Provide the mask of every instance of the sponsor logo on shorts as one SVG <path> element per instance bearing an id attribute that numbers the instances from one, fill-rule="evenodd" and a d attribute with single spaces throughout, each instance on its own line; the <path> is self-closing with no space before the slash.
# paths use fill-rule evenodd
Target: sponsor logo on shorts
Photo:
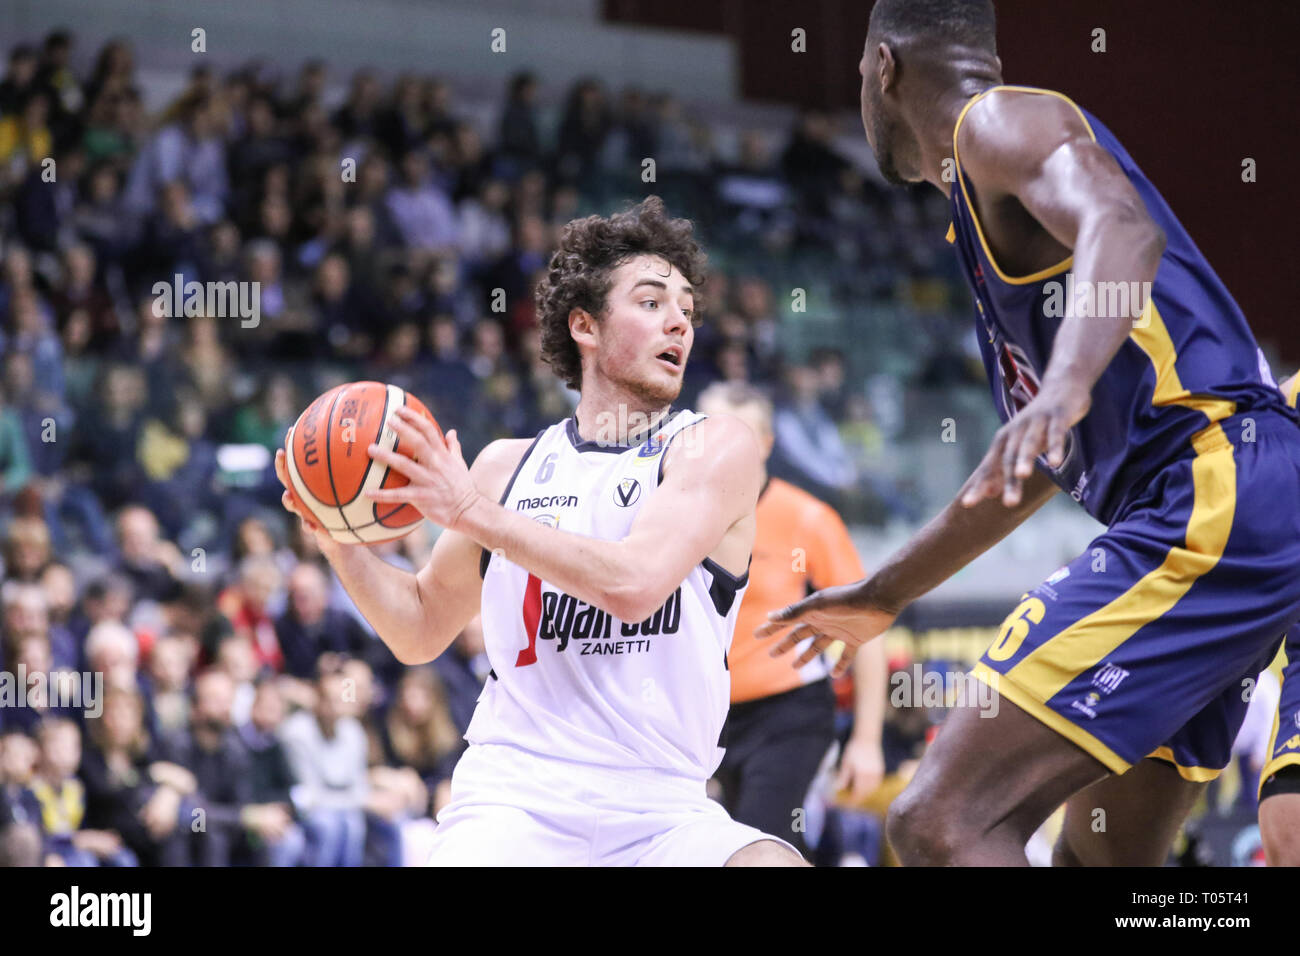
<path id="1" fill-rule="evenodd" d="M 1294 749 L 1300 749 L 1300 733 L 1291 737 L 1283 743 L 1281 749 L 1289 750 Z"/>
<path id="2" fill-rule="evenodd" d="M 1120 683 L 1131 673 L 1107 661 L 1097 672 L 1092 679 L 1093 685 L 1100 688 L 1108 695 L 1117 689 Z"/>
<path id="3" fill-rule="evenodd" d="M 1095 708 L 1101 698 L 1096 692 L 1089 692 L 1082 701 L 1077 699 L 1071 703 L 1071 707 L 1081 712 L 1090 719 L 1096 718 L 1096 712 Z"/>

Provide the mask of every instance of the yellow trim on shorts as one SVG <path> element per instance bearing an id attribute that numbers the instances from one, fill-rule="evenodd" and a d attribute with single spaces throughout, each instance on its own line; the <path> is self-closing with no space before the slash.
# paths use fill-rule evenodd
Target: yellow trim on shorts
<path id="1" fill-rule="evenodd" d="M 1297 398 L 1300 397 L 1300 371 L 1297 371 L 1292 378 L 1292 384 L 1290 392 L 1287 398 L 1288 405 L 1293 408 L 1297 408 Z"/>
<path id="2" fill-rule="evenodd" d="M 1167 746 L 1160 746 L 1147 757 L 1162 760 L 1173 765 L 1182 778 L 1191 782 L 1207 782 L 1215 779 L 1223 772 L 1223 768 L 1217 769 L 1198 766 L 1186 766 L 1179 763 L 1176 759 L 1171 748 Z"/>
<path id="3" fill-rule="evenodd" d="M 1265 781 L 1283 767 L 1290 765 L 1300 765 L 1300 753 L 1290 753 L 1272 757 L 1275 751 L 1280 728 L 1282 686 L 1285 682 L 1285 674 L 1286 666 L 1290 664 L 1287 657 L 1279 677 L 1279 694 L 1278 703 L 1275 708 L 1274 719 L 1269 739 L 1267 752 L 1271 756 L 1260 772 L 1257 791 L 1257 802 Z M 1285 649 L 1281 652 L 1285 657 Z"/>
<path id="4" fill-rule="evenodd" d="M 1194 501 L 1185 536 L 1185 546 L 1171 548 L 1161 565 L 1144 576 L 1123 594 L 1055 634 L 1025 656 L 1006 674 L 1040 701 L 1049 701 L 1081 673 L 1099 664 L 1146 624 L 1166 614 L 1183 598 L 1199 578 L 1214 569 L 1226 547 L 1233 522 L 1236 502 L 1236 474 L 1234 451 L 1217 422 L 1201 432 L 1192 440 L 1198 452 L 1192 463 Z"/>
<path id="5" fill-rule="evenodd" d="M 1056 91 L 1012 85 L 1000 85 L 981 92 L 967 102 L 959 114 L 953 129 L 953 157 L 957 170 L 957 178 L 979 240 L 987 259 L 997 275 L 1003 282 L 1013 285 L 1023 285 L 1033 283 L 1068 270 L 1073 263 L 1073 254 L 1054 265 L 1027 276 L 1013 277 L 1006 274 L 997 263 L 987 242 L 972 201 L 961 173 L 957 144 L 958 133 L 962 122 L 970 108 L 989 93 L 1001 90 L 1055 96 L 1070 105 L 1077 113 L 1095 143 L 1096 135 L 1082 110 L 1068 97 Z"/>
<path id="6" fill-rule="evenodd" d="M 981 660 L 975 664 L 971 674 L 1017 706 L 1052 730 L 1071 741 L 1108 768 L 1113 773 L 1122 774 L 1131 768 L 1131 764 L 1091 733 L 1049 707 L 1042 701 L 1036 698 L 1033 691 L 1018 684 L 1012 679 L 995 671 Z"/>
<path id="7" fill-rule="evenodd" d="M 1268 779 L 1286 766 L 1295 765 L 1300 765 L 1300 753 L 1293 753 L 1280 756 L 1269 761 L 1261 772 L 1259 788 L 1262 792 L 1263 785 Z"/>

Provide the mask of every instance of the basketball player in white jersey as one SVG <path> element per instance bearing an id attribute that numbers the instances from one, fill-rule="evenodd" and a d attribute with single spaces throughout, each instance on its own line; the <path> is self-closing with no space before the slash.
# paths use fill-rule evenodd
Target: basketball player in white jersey
<path id="1" fill-rule="evenodd" d="M 529 439 L 495 441 L 467 469 L 454 430 L 443 439 L 428 422 L 404 414 L 394 427 L 412 459 L 370 445 L 370 456 L 408 476 L 409 486 L 372 495 L 379 502 L 410 503 L 443 529 L 426 567 L 413 575 L 382 562 L 363 546 L 337 543 L 318 530 L 316 537 L 349 593 L 400 662 L 415 665 L 435 659 L 480 611 L 491 672 L 466 735 L 470 744 L 453 775 L 450 803 L 440 812 L 431 865 L 805 865 L 791 845 L 734 821 L 704 790 L 723 753 L 720 739 L 730 700 L 727 654 L 748 571 L 762 467 L 756 440 L 741 420 L 672 409 L 695 335 L 695 288 L 703 281 L 705 260 L 687 220 L 669 220 L 659 199 L 652 197 L 625 213 L 570 222 L 536 295 L 545 355 L 555 371 L 582 395 L 574 415 Z"/>

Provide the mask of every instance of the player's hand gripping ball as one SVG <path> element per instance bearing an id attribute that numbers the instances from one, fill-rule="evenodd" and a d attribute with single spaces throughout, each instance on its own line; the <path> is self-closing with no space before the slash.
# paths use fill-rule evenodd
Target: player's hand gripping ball
<path id="1" fill-rule="evenodd" d="M 398 489 L 408 484 L 408 478 L 390 464 L 374 459 L 367 449 L 372 445 L 408 458 L 412 449 L 401 441 L 392 424 L 397 409 L 405 407 L 426 418 L 439 438 L 443 433 L 424 403 L 397 386 L 376 382 L 355 382 L 335 387 L 314 400 L 291 427 L 286 437 L 282 467 L 278 468 L 296 512 L 309 519 L 336 541 L 344 543 L 377 543 L 406 535 L 422 521 L 422 513 L 408 503 L 375 500 L 367 492 Z"/>

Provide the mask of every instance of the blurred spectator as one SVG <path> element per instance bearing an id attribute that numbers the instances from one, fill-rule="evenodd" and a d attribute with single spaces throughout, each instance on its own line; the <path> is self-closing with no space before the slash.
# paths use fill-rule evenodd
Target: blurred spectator
<path id="1" fill-rule="evenodd" d="M 104 369 L 97 389 L 99 402 L 87 409 L 81 428 L 77 429 L 74 440 L 77 444 L 72 454 L 73 459 L 88 466 L 90 486 L 107 508 L 115 509 L 130 500 L 144 484 L 143 473 L 135 457 L 146 409 L 147 391 L 146 381 L 140 371 L 124 365 L 113 364 Z"/>
<path id="2" fill-rule="evenodd" d="M 291 793 L 296 783 L 285 749 L 277 735 L 285 717 L 285 703 L 274 679 L 264 678 L 258 681 L 249 719 L 237 728 L 249 756 L 248 804 L 244 808 L 243 821 L 257 859 L 268 866 L 296 866 L 301 861 L 305 850 L 305 835 L 294 819 Z"/>
<path id="3" fill-rule="evenodd" d="M 270 673 L 258 660 L 252 639 L 247 633 L 233 631 L 222 635 L 218 641 L 214 661 L 215 667 L 227 675 L 234 688 L 234 698 L 232 704 L 232 719 L 236 725 L 244 723 L 250 716 L 255 696 L 255 683 L 261 673 Z"/>
<path id="4" fill-rule="evenodd" d="M 181 635 L 164 635 L 154 642 L 149 654 L 148 670 L 145 683 L 154 721 L 153 728 L 157 733 L 170 734 L 184 731 L 191 718 L 189 677 L 195 660 L 194 642 L 189 637 Z"/>
<path id="5" fill-rule="evenodd" d="M 183 768 L 191 775 L 183 792 L 182 818 L 188 823 L 197 820 L 202 825 L 186 828 L 190 837 L 188 850 L 194 865 L 227 866 L 237 861 L 243 834 L 242 813 L 249 800 L 249 757 L 232 725 L 234 685 L 227 675 L 218 670 L 208 670 L 195 679 L 194 704 L 190 721 L 179 731 L 161 736 L 156 753 L 160 759 Z"/>
<path id="6" fill-rule="evenodd" d="M 56 718 L 44 721 L 39 729 L 40 763 L 31 788 L 40 806 L 46 860 L 54 856 L 62 865 L 127 867 L 139 865 L 134 855 L 126 846 L 118 834 L 110 830 L 87 829 L 82 826 L 86 811 L 86 788 L 77 775 L 82 757 L 82 737 L 78 726 L 70 720 Z"/>
<path id="7" fill-rule="evenodd" d="M 399 165 L 401 177 L 398 183 L 390 188 L 386 199 L 388 212 L 396 226 L 404 243 L 413 248 L 423 250 L 441 250 L 452 246 L 456 240 L 456 222 L 453 208 L 447 196 L 430 182 L 427 157 L 418 149 L 411 149 L 402 156 Z"/>
<path id="8" fill-rule="evenodd" d="M 316 682 L 317 701 L 314 711 L 299 711 L 285 720 L 279 734 L 298 782 L 293 799 L 307 837 L 307 866 L 358 866 L 361 862 L 365 836 L 364 806 L 367 794 L 367 745 L 364 731 L 356 718 L 348 713 L 350 705 L 345 700 L 346 687 L 344 675 L 336 671 L 322 674 Z"/>
<path id="9" fill-rule="evenodd" d="M 93 162 L 87 177 L 87 182 L 72 212 L 72 223 L 76 234 L 93 249 L 98 260 L 106 266 L 120 266 L 134 246 L 138 231 L 136 223 L 125 216 L 123 207 L 121 174 L 111 162 L 103 159 Z M 92 333 L 98 343 L 100 336 L 117 333 L 117 317 L 96 309 L 90 313 Z M 81 291 L 77 282 L 65 284 L 64 292 L 71 298 Z M 88 141 L 94 132 L 93 125 L 87 136 Z"/>
<path id="10" fill-rule="evenodd" d="M 367 137 L 373 134 L 378 110 L 378 105 L 381 94 L 381 87 L 374 74 L 368 70 L 358 70 L 353 75 L 347 100 L 333 116 L 333 123 L 339 130 L 345 141 Z"/>
<path id="11" fill-rule="evenodd" d="M 314 677 L 317 659 L 324 653 L 363 655 L 371 641 L 354 618 L 345 612 L 329 606 L 328 580 L 321 569 L 313 563 L 303 562 L 289 576 L 287 608 L 275 623 L 275 631 L 284 659 L 284 673 L 303 679 Z"/>
<path id="12" fill-rule="evenodd" d="M 37 82 L 38 59 L 35 49 L 27 44 L 19 44 L 12 47 L 9 52 L 7 70 L 0 84 L 0 114 L 14 114 L 19 112 L 29 96 L 38 89 Z"/>
<path id="13" fill-rule="evenodd" d="M 119 556 L 117 568 L 134 586 L 136 597 L 154 601 L 165 601 L 175 596 L 179 586 L 172 570 L 180 560 L 178 549 L 172 543 L 161 536 L 159 523 L 150 510 L 142 505 L 130 505 L 119 513 L 116 524 Z"/>
<path id="14" fill-rule="evenodd" d="M 126 626 L 115 620 L 102 620 L 90 628 L 85 640 L 85 655 L 88 669 L 103 674 L 106 687 L 128 688 L 134 693 L 138 693 L 137 676 L 139 645 L 134 635 Z"/>
<path id="15" fill-rule="evenodd" d="M 7 404 L 4 389 L 0 386 L 0 518 L 10 509 L 15 496 L 28 484 L 32 475 L 31 459 L 20 415 Z"/>
<path id="16" fill-rule="evenodd" d="M 52 156 L 53 137 L 48 125 L 48 98 L 43 91 L 33 90 L 22 95 L 21 101 L 13 111 L 0 116 L 0 186 L 22 182 L 34 166 L 38 169 L 44 160 Z"/>
<path id="17" fill-rule="evenodd" d="M 78 596 L 76 576 L 66 564 L 52 562 L 45 567 L 40 580 L 55 666 L 82 670 L 82 649 L 74 622 L 74 614 Z"/>
<path id="18" fill-rule="evenodd" d="M 215 102 L 209 94 L 195 90 L 180 104 L 175 121 L 163 127 L 142 150 L 133 164 L 126 188 L 126 202 L 136 214 L 144 216 L 152 213 L 161 190 L 169 184 L 180 184 L 188 191 L 198 222 L 212 223 L 221 218 L 228 191 L 225 147 L 221 139 Z"/>
<path id="19" fill-rule="evenodd" d="M 39 752 L 36 744 L 30 736 L 20 731 L 0 729 L 0 866 L 39 866 L 42 858 L 41 806 L 31 788 Z"/>
<path id="20" fill-rule="evenodd" d="M 457 247 L 466 264 L 471 271 L 497 261 L 507 254 L 511 240 L 510 225 L 505 212 L 509 197 L 508 188 L 501 179 L 484 179 L 476 192 L 462 199 L 457 210 Z"/>
<path id="21" fill-rule="evenodd" d="M 19 517 L 10 522 L 4 541 L 4 571 L 7 579 L 28 582 L 36 582 L 52 557 L 49 532 L 45 522 L 38 518 Z"/>
<path id="22" fill-rule="evenodd" d="M 53 127 L 57 144 L 65 143 L 75 134 L 77 127 L 77 117 L 85 104 L 79 80 L 71 66 L 71 57 L 74 40 L 72 34 L 65 30 L 55 30 L 48 34 L 44 40 L 39 68 L 35 80 L 37 86 L 47 91 L 50 97 Z"/>
<path id="23" fill-rule="evenodd" d="M 797 484 L 817 490 L 817 495 L 835 506 L 843 492 L 850 488 L 857 479 L 855 468 L 844 447 L 834 422 L 819 401 L 820 382 L 816 371 L 808 365 L 795 365 L 788 371 L 791 398 L 778 407 L 773 417 L 773 426 L 776 442 L 771 472 L 779 477 L 792 473 Z"/>
<path id="24" fill-rule="evenodd" d="M 603 88 L 597 80 L 587 78 L 576 81 L 568 95 L 558 133 L 555 162 L 556 174 L 561 181 L 572 183 L 585 180 L 597 171 L 597 161 L 613 124 Z"/>
<path id="25" fill-rule="evenodd" d="M 537 80 L 533 74 L 525 72 L 513 75 L 509 84 L 506 103 L 500 117 L 498 137 L 498 145 L 502 155 L 509 163 L 506 174 L 513 178 L 524 170 L 538 165 L 542 159 L 542 147 L 536 115 Z"/>
<path id="26" fill-rule="evenodd" d="M 231 623 L 235 633 L 246 637 L 251 641 L 258 664 L 279 672 L 285 660 L 276 636 L 271 603 L 281 590 L 281 573 L 273 558 L 266 555 L 250 555 L 238 565 L 236 581 L 217 598 L 218 606 Z"/>
<path id="27" fill-rule="evenodd" d="M 106 682 L 103 718 L 87 723 L 88 744 L 80 765 L 86 796 L 85 826 L 91 829 L 113 831 L 143 866 L 175 866 L 188 864 L 187 842 L 189 819 L 181 829 L 182 789 L 189 784 L 188 775 L 151 759 L 151 739 L 145 727 L 143 700 L 135 687 Z"/>
<path id="28" fill-rule="evenodd" d="M 782 171 L 790 182 L 804 212 L 818 220 L 829 216 L 831 197 L 838 184 L 839 173 L 849 164 L 832 148 L 833 126 L 831 118 L 819 110 L 807 110 L 801 115 L 781 158 Z"/>

